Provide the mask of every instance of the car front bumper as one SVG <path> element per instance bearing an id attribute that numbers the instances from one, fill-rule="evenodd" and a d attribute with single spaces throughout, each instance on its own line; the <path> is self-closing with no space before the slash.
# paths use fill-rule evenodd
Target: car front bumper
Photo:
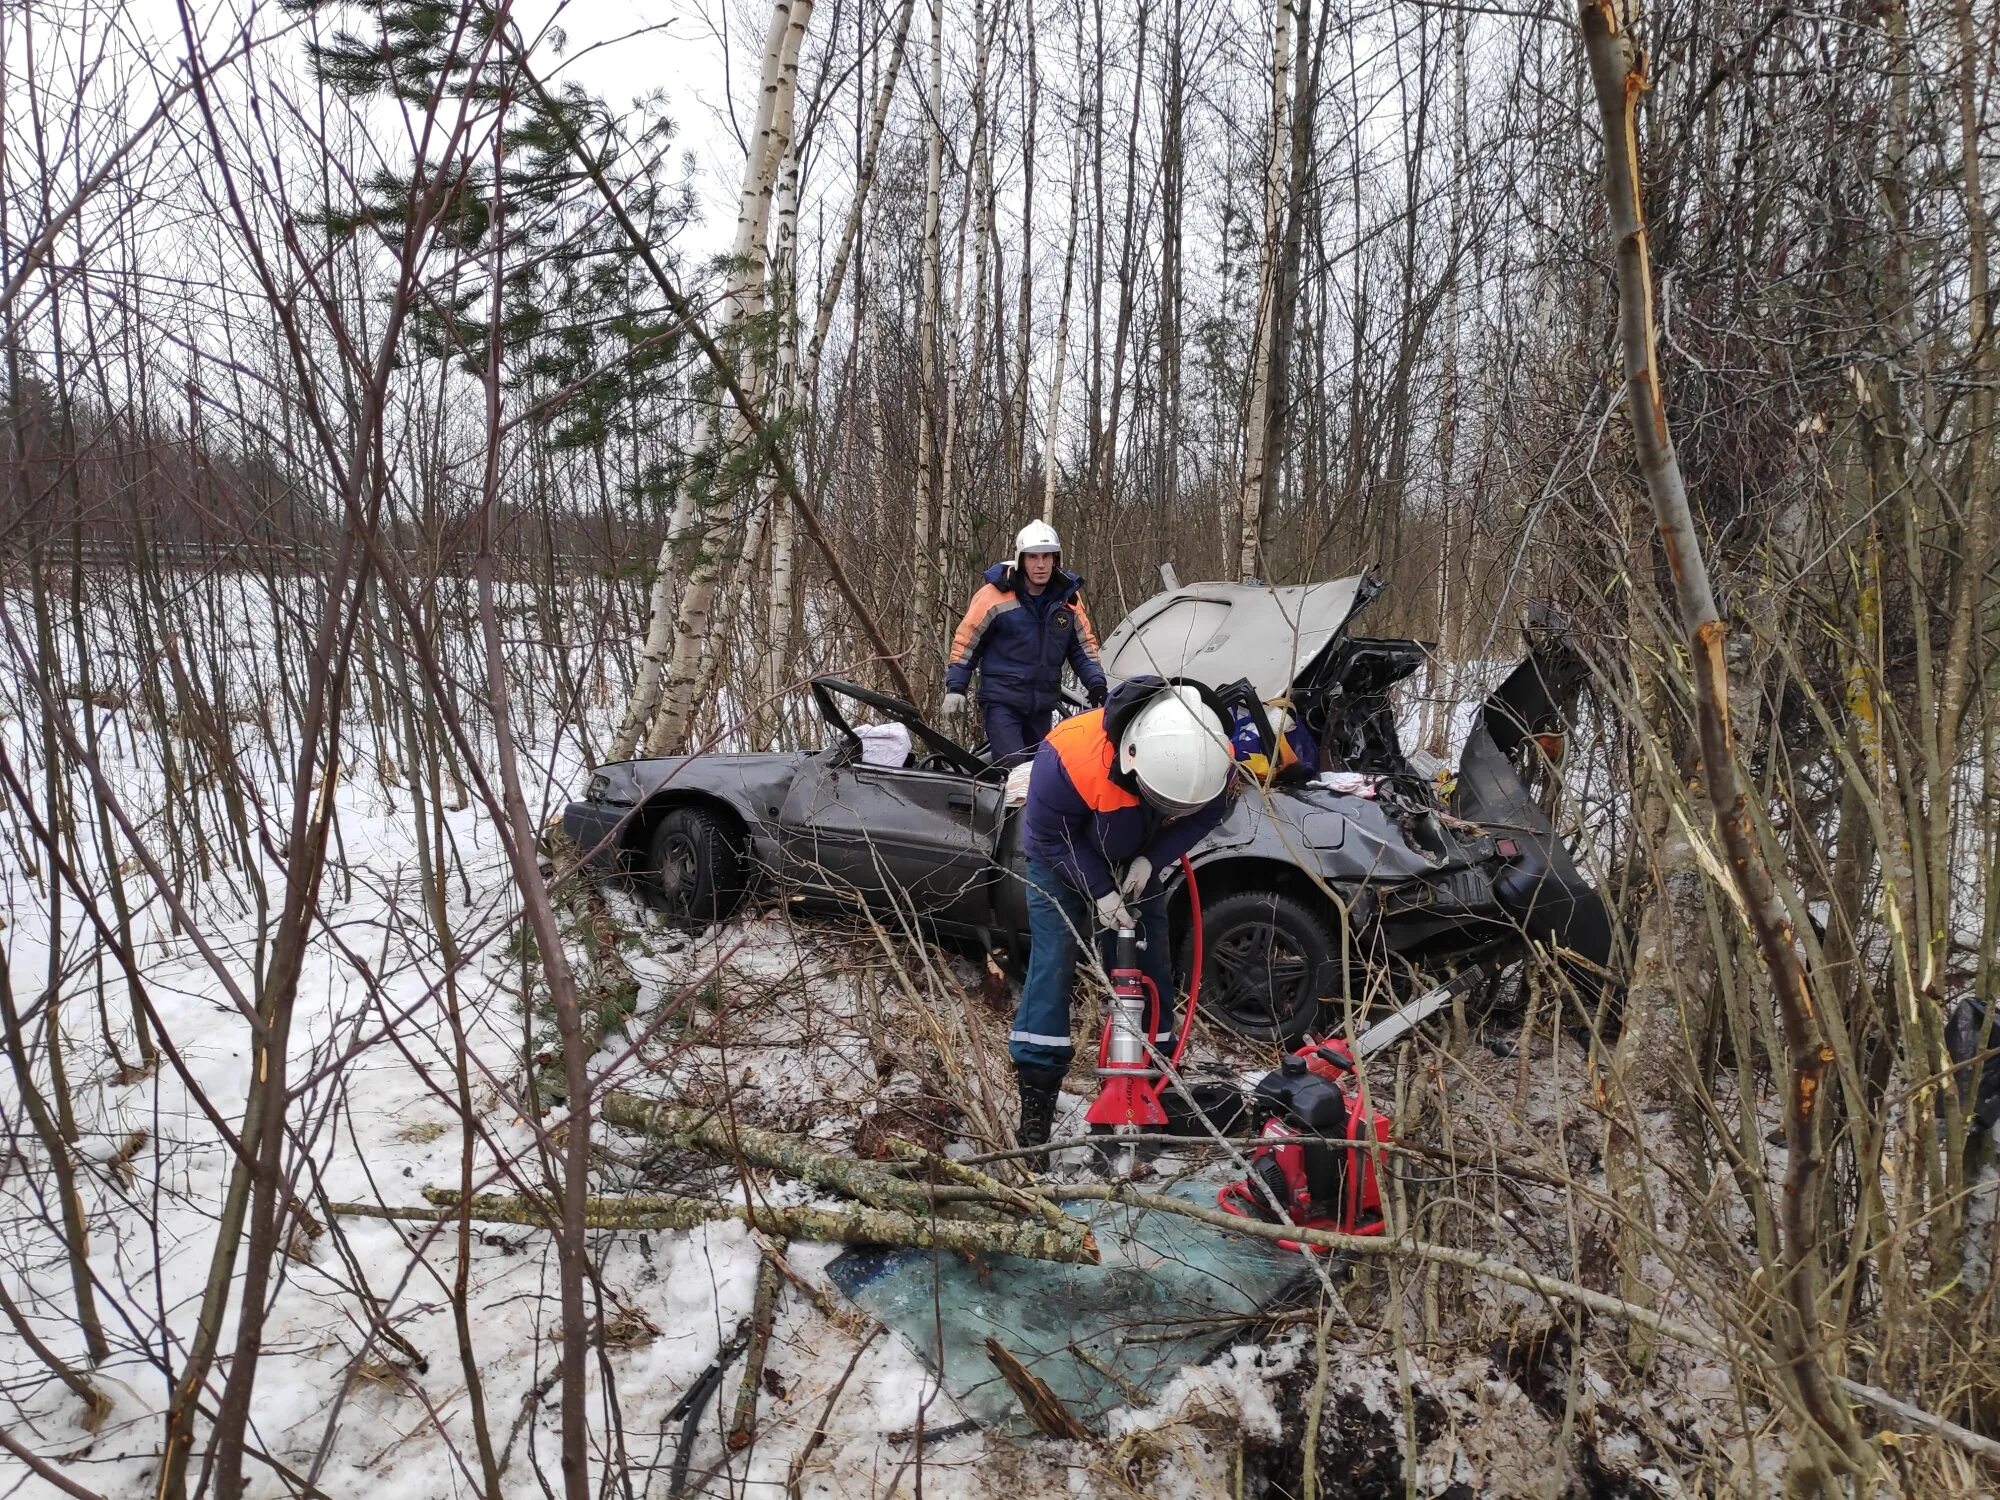
<path id="1" fill-rule="evenodd" d="M 584 864 L 598 869 L 619 870 L 625 865 L 624 825 L 636 810 L 632 806 L 602 801 L 580 800 L 569 803 L 562 816 L 562 831 L 582 855 Z"/>

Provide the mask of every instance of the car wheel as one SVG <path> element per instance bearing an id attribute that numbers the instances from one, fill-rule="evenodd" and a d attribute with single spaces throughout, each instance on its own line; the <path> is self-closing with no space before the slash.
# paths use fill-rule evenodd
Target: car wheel
<path id="1" fill-rule="evenodd" d="M 743 889 L 741 855 L 724 821 L 703 808 L 682 805 L 668 808 L 654 828 L 640 875 L 652 903 L 675 925 L 695 931 L 727 918 L 735 908 Z"/>
<path id="2" fill-rule="evenodd" d="M 1321 998 L 1330 992 L 1337 974 L 1334 942 L 1324 922 L 1297 899 L 1274 892 L 1252 891 L 1233 892 L 1203 909 L 1204 957 L 1199 1009 L 1238 1033 L 1254 1039 L 1296 1044 L 1315 1022 Z M 1184 973 L 1192 966 L 1192 937 L 1182 942 L 1181 966 Z"/>

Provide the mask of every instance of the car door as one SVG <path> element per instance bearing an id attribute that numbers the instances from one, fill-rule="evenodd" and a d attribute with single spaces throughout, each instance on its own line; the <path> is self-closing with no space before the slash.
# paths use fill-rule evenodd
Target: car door
<path id="1" fill-rule="evenodd" d="M 1003 790 L 954 772 L 868 766 L 835 751 L 796 778 L 781 817 L 790 880 L 809 901 L 842 905 L 858 897 L 883 909 L 913 910 L 932 920 L 967 927 L 988 926 L 992 888 L 997 875 L 992 859 Z"/>

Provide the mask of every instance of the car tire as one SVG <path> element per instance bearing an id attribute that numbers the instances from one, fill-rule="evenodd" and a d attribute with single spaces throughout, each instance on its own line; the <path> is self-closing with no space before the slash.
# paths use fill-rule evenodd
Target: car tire
<path id="1" fill-rule="evenodd" d="M 1249 1038 L 1294 1045 L 1314 1026 L 1322 998 L 1338 988 L 1336 945 L 1326 923 L 1296 898 L 1269 890 L 1236 891 L 1203 908 L 1204 956 L 1199 1012 Z M 1192 969 L 1192 935 L 1183 941 L 1180 967 L 1184 974 Z"/>
<path id="2" fill-rule="evenodd" d="M 650 904 L 677 927 L 696 932 L 732 914 L 743 892 L 742 854 L 724 819 L 701 807 L 681 805 L 668 808 L 653 828 L 639 876 Z"/>

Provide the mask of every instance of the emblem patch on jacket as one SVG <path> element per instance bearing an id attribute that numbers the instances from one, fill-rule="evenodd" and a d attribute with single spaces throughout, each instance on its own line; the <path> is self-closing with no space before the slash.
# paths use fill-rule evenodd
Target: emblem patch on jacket
<path id="1" fill-rule="evenodd" d="M 1054 626 L 1060 629 L 1069 627 L 1072 622 L 1072 615 L 1068 610 L 1059 608 L 1052 614 L 1051 621 Z"/>

